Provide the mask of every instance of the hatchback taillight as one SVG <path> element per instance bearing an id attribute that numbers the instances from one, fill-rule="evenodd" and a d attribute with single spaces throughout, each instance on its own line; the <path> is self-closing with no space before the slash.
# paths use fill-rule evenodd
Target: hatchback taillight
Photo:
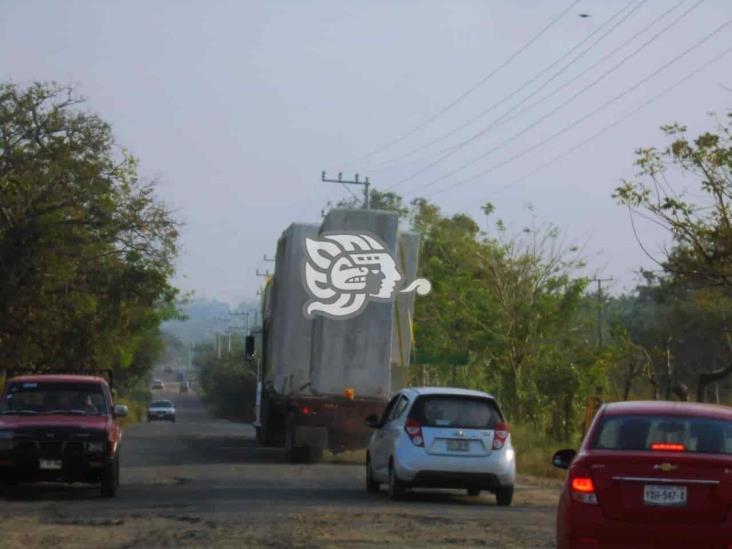
<path id="1" fill-rule="evenodd" d="M 495 450 L 499 450 L 503 448 L 509 433 L 508 425 L 502 422 L 495 425 L 492 447 Z"/>
<path id="2" fill-rule="evenodd" d="M 577 467 L 570 470 L 569 475 L 569 489 L 572 499 L 579 502 L 589 504 L 597 504 L 597 499 L 594 484 L 590 474 L 590 471 L 582 467 Z"/>
<path id="3" fill-rule="evenodd" d="M 408 418 L 405 424 L 405 430 L 413 444 L 415 444 L 415 446 L 422 447 L 424 446 L 424 441 L 421 427 L 420 423 L 415 420 L 411 418 Z"/>

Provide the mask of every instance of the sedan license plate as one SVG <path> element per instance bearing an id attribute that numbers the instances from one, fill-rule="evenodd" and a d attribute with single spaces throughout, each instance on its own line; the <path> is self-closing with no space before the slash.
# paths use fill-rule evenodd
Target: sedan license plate
<path id="1" fill-rule="evenodd" d="M 469 449 L 469 441 L 460 439 L 447 439 L 447 450 L 452 451 L 467 452 Z"/>
<path id="2" fill-rule="evenodd" d="M 644 485 L 644 502 L 646 505 L 661 506 L 682 506 L 686 504 L 686 498 L 687 492 L 685 486 L 672 486 Z"/>
<path id="3" fill-rule="evenodd" d="M 62 460 L 44 459 L 40 459 L 39 464 L 39 468 L 42 470 L 62 470 Z"/>

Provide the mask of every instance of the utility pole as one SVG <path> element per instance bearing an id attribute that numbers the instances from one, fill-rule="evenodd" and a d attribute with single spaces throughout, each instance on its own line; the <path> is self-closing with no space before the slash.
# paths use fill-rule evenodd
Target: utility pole
<path id="1" fill-rule="evenodd" d="M 263 260 L 266 262 L 274 262 L 277 260 L 274 258 L 268 258 L 266 254 L 263 255 Z"/>
<path id="2" fill-rule="evenodd" d="M 608 282 L 613 280 L 612 276 L 608 278 L 603 278 L 593 277 L 592 281 L 597 283 L 598 314 L 598 323 L 597 327 L 598 335 L 598 348 L 601 349 L 603 345 L 602 329 L 603 323 L 603 307 L 602 284 L 604 282 Z"/>
<path id="3" fill-rule="evenodd" d="M 235 316 L 246 317 L 246 322 L 245 326 L 243 326 L 245 334 L 247 336 L 249 331 L 250 325 L 249 319 L 252 311 L 248 310 L 246 311 L 235 313 L 230 313 L 230 316 L 234 317 Z"/>
<path id="4" fill-rule="evenodd" d="M 256 272 L 256 276 L 261 277 L 267 277 L 271 276 L 271 273 L 267 270 L 266 269 L 264 273 L 260 273 L 260 272 L 257 268 Z"/>
<path id="5" fill-rule="evenodd" d="M 370 209 L 369 193 L 370 183 L 369 179 L 367 176 L 364 181 L 359 181 L 359 174 L 355 174 L 354 179 L 350 181 L 342 179 L 342 174 L 343 173 L 339 172 L 338 179 L 326 179 L 326 171 L 322 171 L 321 177 L 321 181 L 324 182 L 342 184 L 360 185 L 364 186 L 364 209 Z"/>

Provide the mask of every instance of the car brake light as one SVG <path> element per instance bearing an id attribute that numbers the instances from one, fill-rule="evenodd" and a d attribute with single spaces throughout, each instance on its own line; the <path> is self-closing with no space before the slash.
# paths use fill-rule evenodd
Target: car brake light
<path id="1" fill-rule="evenodd" d="M 594 483 L 588 470 L 580 467 L 571 469 L 569 477 L 570 493 L 572 499 L 581 503 L 592 504 L 597 504 L 597 499 L 595 491 Z"/>
<path id="2" fill-rule="evenodd" d="M 303 406 L 301 409 L 302 414 L 307 416 L 311 414 L 312 410 L 311 408 L 307 406 Z"/>
<path id="3" fill-rule="evenodd" d="M 421 427 L 420 423 L 415 420 L 411 418 L 408 418 L 405 424 L 405 430 L 414 445 L 420 447 L 424 447 L 424 441 Z"/>
<path id="4" fill-rule="evenodd" d="M 577 492 L 588 493 L 594 493 L 594 485 L 592 479 L 587 477 L 575 477 L 572 481 L 572 490 Z"/>
<path id="5" fill-rule="evenodd" d="M 492 447 L 494 450 L 498 450 L 502 449 L 509 434 L 508 425 L 502 422 L 495 425 Z"/>
<path id="6" fill-rule="evenodd" d="M 677 451 L 682 452 L 686 450 L 684 444 L 678 443 L 651 443 L 651 450 L 658 451 Z"/>

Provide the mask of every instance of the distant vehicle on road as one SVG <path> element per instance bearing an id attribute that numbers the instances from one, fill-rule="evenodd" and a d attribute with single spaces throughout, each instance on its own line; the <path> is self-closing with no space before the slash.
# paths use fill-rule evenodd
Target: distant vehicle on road
<path id="1" fill-rule="evenodd" d="M 173 368 L 169 365 L 168 365 L 164 367 L 163 372 L 166 373 L 173 373 Z"/>
<path id="2" fill-rule="evenodd" d="M 180 370 L 179 369 L 176 373 L 176 381 L 181 382 L 185 380 L 185 373 Z"/>
<path id="3" fill-rule="evenodd" d="M 408 388 L 401 391 L 389 402 L 381 417 L 373 415 L 366 418 L 366 425 L 375 429 L 367 450 L 366 467 L 366 489 L 370 492 L 378 492 L 382 483 L 388 483 L 389 497 L 397 500 L 409 487 L 464 488 L 471 495 L 479 495 L 482 489 L 495 494 L 498 505 L 507 506 L 512 502 L 515 478 L 515 457 L 507 425 L 496 401 L 491 395 L 482 392 L 463 389 L 439 388 Z"/>
<path id="4" fill-rule="evenodd" d="M 187 381 L 181 381 L 179 385 L 179 392 L 182 393 L 186 393 L 190 391 L 190 383 Z"/>
<path id="5" fill-rule="evenodd" d="M 113 406 L 110 389 L 103 377 L 87 375 L 24 375 L 9 378 L 5 385 L 5 391 L 0 401 L 0 489 L 9 484 L 31 481 L 53 481 L 99 483 L 102 497 L 112 497 L 116 495 L 119 483 L 119 444 L 122 436 L 116 418 L 127 416 L 127 406 Z"/>
<path id="6" fill-rule="evenodd" d="M 560 549 L 580 546 L 717 547 L 727 548 L 732 539 L 732 408 L 710 404 L 652 401 L 606 403 L 597 413 L 578 451 L 566 449 L 553 454 L 553 465 L 569 470 L 557 513 L 557 545 Z"/>
<path id="7" fill-rule="evenodd" d="M 165 387 L 163 380 L 157 379 L 152 382 L 151 388 L 154 390 L 163 390 Z"/>
<path id="8" fill-rule="evenodd" d="M 155 400 L 149 405 L 147 413 L 147 421 L 150 422 L 156 420 L 165 420 L 175 422 L 175 417 L 176 411 L 173 403 L 168 400 Z"/>

